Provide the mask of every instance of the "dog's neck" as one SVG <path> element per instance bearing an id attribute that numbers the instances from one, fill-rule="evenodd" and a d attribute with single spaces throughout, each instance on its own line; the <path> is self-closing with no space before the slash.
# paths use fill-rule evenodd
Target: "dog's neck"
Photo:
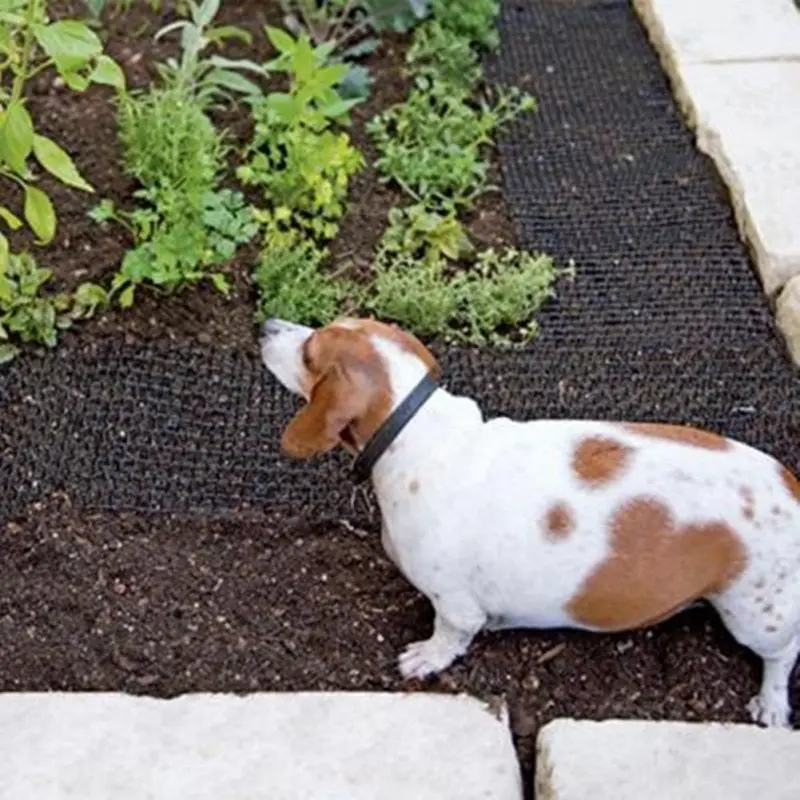
<path id="1" fill-rule="evenodd" d="M 379 495 L 384 493 L 405 475 L 409 475 L 420 468 L 452 441 L 454 437 L 462 437 L 484 422 L 479 406 L 472 399 L 456 396 L 439 387 L 403 429 L 377 462 L 373 471 L 373 483 Z M 392 389 L 392 411 L 413 391 L 425 374 L 425 368 L 417 358 L 387 344 L 388 349 L 383 355 L 390 367 L 390 381 Z"/>

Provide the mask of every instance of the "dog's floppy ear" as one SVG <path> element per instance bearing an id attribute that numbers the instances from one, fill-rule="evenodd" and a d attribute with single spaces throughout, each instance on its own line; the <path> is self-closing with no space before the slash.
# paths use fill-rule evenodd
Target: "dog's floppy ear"
<path id="1" fill-rule="evenodd" d="M 366 398 L 357 376 L 350 374 L 340 363 L 331 366 L 313 388 L 307 405 L 295 415 L 284 432 L 281 445 L 284 451 L 291 456 L 299 459 L 308 458 L 328 452 L 339 443 L 343 431 L 365 410 Z"/>

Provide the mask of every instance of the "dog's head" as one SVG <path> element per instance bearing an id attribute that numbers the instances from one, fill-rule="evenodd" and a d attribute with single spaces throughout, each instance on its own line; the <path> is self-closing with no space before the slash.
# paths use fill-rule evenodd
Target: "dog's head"
<path id="1" fill-rule="evenodd" d="M 303 397 L 308 402 L 290 422 L 283 434 L 281 446 L 290 455 L 297 458 L 306 458 L 326 452 L 340 443 L 357 453 L 426 372 L 438 377 L 439 369 L 434 357 L 418 339 L 396 327 L 372 320 L 344 319 L 320 329 L 314 329 L 281 320 L 273 319 L 265 322 L 262 329 L 261 354 L 265 366 L 288 390 Z"/>

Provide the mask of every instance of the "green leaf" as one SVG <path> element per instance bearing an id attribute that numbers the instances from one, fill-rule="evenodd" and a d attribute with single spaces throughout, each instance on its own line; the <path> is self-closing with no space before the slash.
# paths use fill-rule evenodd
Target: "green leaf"
<path id="1" fill-rule="evenodd" d="M 101 41 L 97 35 L 86 25 L 74 20 L 63 20 L 44 25 L 34 25 L 33 33 L 41 47 L 53 60 L 60 74 L 71 73 L 88 64 L 92 58 L 99 56 L 103 49 Z"/>
<path id="2" fill-rule="evenodd" d="M 206 32 L 205 36 L 208 41 L 212 43 L 223 42 L 233 38 L 238 39 L 248 45 L 252 45 L 252 36 L 250 32 L 237 26 L 229 25 L 224 25 L 212 29 Z"/>
<path id="3" fill-rule="evenodd" d="M 128 308 L 132 306 L 134 299 L 135 285 L 129 285 L 121 294 L 119 299 L 119 303 L 120 307 L 124 308 Z"/>
<path id="4" fill-rule="evenodd" d="M 309 82 L 314 72 L 316 61 L 314 50 L 306 36 L 304 36 L 298 41 L 296 46 L 292 55 L 292 67 L 295 74 L 295 78 L 298 83 L 303 84 Z M 322 74 L 323 70 L 319 72 Z"/>
<path id="5" fill-rule="evenodd" d="M 296 47 L 296 43 L 290 34 L 283 30 L 272 26 L 265 26 L 266 33 L 269 40 L 279 53 L 289 55 L 293 53 Z"/>
<path id="6" fill-rule="evenodd" d="M 0 344 L 0 365 L 6 364 L 13 360 L 20 352 L 18 347 L 10 344 Z"/>
<path id="7" fill-rule="evenodd" d="M 78 92 L 83 92 L 89 87 L 89 78 L 78 72 L 63 72 L 62 77 L 71 90 Z"/>
<path id="8" fill-rule="evenodd" d="M 276 92 L 269 95 L 266 101 L 268 106 L 278 117 L 283 122 L 292 122 L 298 111 L 296 102 L 290 95 L 283 93 Z"/>
<path id="9" fill-rule="evenodd" d="M 126 87 L 126 80 L 124 72 L 114 59 L 106 55 L 102 55 L 98 57 L 95 67 L 88 77 L 90 82 L 111 86 L 120 91 L 124 91 Z"/>
<path id="10" fill-rule="evenodd" d="M 30 226 L 39 239 L 41 244 L 48 244 L 54 238 L 56 226 L 56 217 L 51 201 L 46 193 L 34 186 L 26 185 L 25 192 L 24 215 Z"/>
<path id="11" fill-rule="evenodd" d="M 8 240 L 4 235 L 0 233 L 0 279 L 6 273 L 9 265 L 9 245 Z"/>
<path id="12" fill-rule="evenodd" d="M 23 224 L 21 220 L 6 207 L 0 205 L 0 217 L 8 226 L 13 231 L 18 230 Z M 1 243 L 0 247 L 2 247 Z"/>
<path id="13" fill-rule="evenodd" d="M 203 28 L 209 25 L 219 11 L 220 4 L 220 0 L 204 0 L 193 16 L 193 20 L 198 27 Z"/>
<path id="14" fill-rule="evenodd" d="M 224 274 L 220 273 L 213 273 L 210 275 L 212 282 L 217 290 L 226 296 L 228 296 L 230 292 L 230 286 Z"/>
<path id="15" fill-rule="evenodd" d="M 68 153 L 57 144 L 48 138 L 40 135 L 35 135 L 33 141 L 33 151 L 37 159 L 46 170 L 63 183 L 88 192 L 94 192 L 93 187 L 81 176 Z"/>
<path id="16" fill-rule="evenodd" d="M 260 96 L 262 93 L 260 87 L 256 84 L 243 76 L 230 70 L 214 69 L 206 76 L 205 80 L 216 85 L 233 90 L 242 94 L 253 96 Z"/>
<path id="17" fill-rule="evenodd" d="M 21 101 L 16 101 L 10 104 L 0 118 L 0 158 L 8 164 L 15 173 L 23 176 L 27 174 L 26 161 L 30 154 L 33 146 L 34 129 L 30 115 Z"/>

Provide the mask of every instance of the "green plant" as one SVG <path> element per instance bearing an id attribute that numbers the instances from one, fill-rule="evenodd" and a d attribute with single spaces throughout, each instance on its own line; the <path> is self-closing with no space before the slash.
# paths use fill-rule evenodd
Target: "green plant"
<path id="1" fill-rule="evenodd" d="M 106 305 L 108 298 L 104 288 L 92 283 L 83 283 L 71 294 L 66 292 L 47 294 L 42 291 L 53 276 L 51 271 L 37 266 L 33 257 L 27 253 L 7 254 L 4 266 L 0 266 L 0 364 L 7 363 L 17 355 L 19 348 L 9 340 L 12 334 L 23 342 L 37 342 L 52 348 L 56 345 L 59 331 L 70 327 L 74 321 L 92 316 L 98 308 Z"/>
<path id="2" fill-rule="evenodd" d="M 500 252 L 490 249 L 479 254 L 473 268 L 458 272 L 451 270 L 444 259 L 418 260 L 405 251 L 390 255 L 385 251 L 379 252 L 375 267 L 374 282 L 366 296 L 365 305 L 376 314 L 408 326 L 423 335 L 439 335 L 449 342 L 479 346 L 488 344 L 505 347 L 530 341 L 538 331 L 534 315 L 545 301 L 555 295 L 554 284 L 558 278 L 572 271 L 557 269 L 549 257 L 509 248 Z"/>
<path id="3" fill-rule="evenodd" d="M 271 317 L 281 317 L 308 324 L 324 324 L 334 319 L 341 311 L 343 301 L 352 287 L 337 277 L 324 273 L 321 266 L 326 254 L 308 240 L 291 245 L 280 245 L 268 247 L 263 251 L 258 265 L 252 276 L 258 292 L 257 318 L 261 320 Z"/>
<path id="4" fill-rule="evenodd" d="M 438 21 L 434 19 L 421 25 L 415 34 L 406 58 L 412 75 L 422 79 L 428 85 L 437 80 L 453 88 L 456 92 L 470 95 L 481 80 L 482 71 L 477 54 L 468 40 L 441 25 Z"/>
<path id="5" fill-rule="evenodd" d="M 263 102 L 256 98 L 252 102 L 270 109 L 278 120 L 284 124 L 305 123 L 318 128 L 328 120 L 348 124 L 348 112 L 364 98 L 344 98 L 337 89 L 348 73 L 348 65 L 331 62 L 332 47 L 328 42 L 314 47 L 306 33 L 302 33 L 296 38 L 278 28 L 267 26 L 265 30 L 278 55 L 263 66 L 264 72 L 285 74 L 289 79 L 289 92 L 271 92 Z"/>
<path id="6" fill-rule="evenodd" d="M 432 15 L 442 26 L 473 45 L 493 50 L 499 45 L 499 35 L 495 24 L 500 11 L 500 0 L 431 0 Z"/>
<path id="7" fill-rule="evenodd" d="M 346 66 L 326 64 L 326 46 L 314 48 L 304 33 L 296 40 L 284 32 L 269 28 L 268 34 L 281 55 L 266 67 L 272 71 L 287 72 L 290 77 L 289 92 L 276 92 L 251 101 L 255 125 L 253 138 L 248 148 L 246 163 L 236 171 L 243 184 L 260 187 L 267 205 L 258 215 L 265 227 L 267 240 L 293 241 L 291 232 L 301 232 L 319 245 L 333 238 L 338 230 L 338 221 L 344 213 L 349 179 L 363 167 L 363 156 L 352 144 L 347 133 L 330 130 L 334 121 L 345 122 L 349 111 L 358 100 L 341 98 L 335 87 L 346 71 Z"/>
<path id="8" fill-rule="evenodd" d="M 481 148 L 492 143 L 494 131 L 520 113 L 535 108 L 534 99 L 515 88 L 499 92 L 497 100 L 492 103 L 485 100 L 476 108 L 449 84 L 437 79 L 432 81 L 421 79 L 405 103 L 396 105 L 369 121 L 367 129 L 379 153 L 376 164 L 384 181 L 396 181 L 416 202 L 422 202 L 431 209 L 450 211 L 469 206 L 486 189 L 489 164 L 481 158 Z"/>
<path id="9" fill-rule="evenodd" d="M 114 60 L 104 54 L 101 41 L 89 27 L 75 20 L 49 21 L 46 0 L 3 0 L 0 4 L 0 176 L 18 185 L 24 194 L 23 213 L 39 244 L 47 244 L 54 238 L 57 224 L 56 212 L 47 193 L 36 184 L 36 177 L 29 167 L 29 158 L 34 157 L 40 167 L 64 184 L 89 192 L 94 190 L 80 174 L 68 153 L 52 140 L 38 133 L 27 107 L 24 92 L 27 82 L 52 66 L 70 89 L 81 92 L 93 83 L 110 85 L 121 91 L 125 87 L 124 74 Z M 0 204 L 0 217 L 13 231 L 24 224 L 10 209 Z"/>
<path id="10" fill-rule="evenodd" d="M 446 258 L 454 262 L 472 255 L 474 248 L 463 226 L 454 214 L 444 214 L 428 210 L 423 204 L 417 204 L 407 207 L 394 207 L 389 212 L 389 225 L 382 238 L 379 260 L 383 261 L 398 258 L 436 263 Z"/>
<path id="11" fill-rule="evenodd" d="M 203 107 L 219 95 L 233 92 L 249 97 L 258 96 L 262 93 L 259 85 L 240 74 L 246 71 L 261 76 L 266 75 L 263 67 L 247 59 L 234 60 L 215 55 L 207 56 L 203 52 L 211 45 L 219 46 L 229 39 L 237 38 L 251 45 L 251 36 L 246 30 L 232 25 L 213 26 L 212 22 L 219 10 L 221 0 L 204 0 L 199 6 L 192 0 L 187 0 L 189 19 L 180 19 L 165 26 L 156 35 L 156 40 L 175 31 L 180 31 L 181 56 L 179 60 L 171 57 L 163 64 L 158 64 L 157 69 L 166 87 L 183 87 L 191 93 L 195 103 Z"/>

